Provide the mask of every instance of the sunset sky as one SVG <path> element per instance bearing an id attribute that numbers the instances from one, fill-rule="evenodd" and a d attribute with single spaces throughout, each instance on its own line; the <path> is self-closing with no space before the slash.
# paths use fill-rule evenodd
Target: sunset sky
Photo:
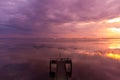
<path id="1" fill-rule="evenodd" d="M 120 0 L 0 0 L 0 37 L 39 37 L 37 38 L 41 37 L 64 38 L 103 38 L 114 37 L 116 38 L 120 36 Z"/>

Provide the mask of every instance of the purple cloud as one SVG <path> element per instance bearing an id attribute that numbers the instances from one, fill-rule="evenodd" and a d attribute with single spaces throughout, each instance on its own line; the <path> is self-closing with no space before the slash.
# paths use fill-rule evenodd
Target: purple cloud
<path id="1" fill-rule="evenodd" d="M 119 11 L 120 6 L 118 0 L 105 0 L 107 1 L 101 0 L 66 0 L 59 0 L 61 1 L 55 0 L 17 0 L 1 0 L 0 3 L 0 23 L 3 23 L 8 24 L 13 26 L 7 26 L 11 28 L 14 27 L 19 28 L 16 30 L 20 30 L 22 32 L 18 34 L 20 34 L 26 32 L 30 33 L 31 36 L 31 34 L 35 34 L 35 35 L 43 33 L 48 34 L 54 33 L 54 34 L 70 32 L 75 30 L 76 29 L 74 26 L 72 27 L 69 26 L 62 32 L 60 27 L 57 26 L 61 25 L 64 27 L 62 24 L 66 23 L 79 22 L 100 21 L 99 20 L 107 19 L 119 16 L 120 12 Z M 54 27 L 57 27 L 58 33 L 55 33 L 56 29 L 55 31 Z M 11 30 L 10 32 L 14 31 L 15 30 Z M 92 27 L 88 27 L 88 29 L 90 28 Z M 94 28 L 93 29 L 94 31 Z"/>

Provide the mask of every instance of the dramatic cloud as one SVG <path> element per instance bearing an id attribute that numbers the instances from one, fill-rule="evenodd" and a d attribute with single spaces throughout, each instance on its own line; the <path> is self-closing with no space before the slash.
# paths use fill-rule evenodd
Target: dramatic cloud
<path id="1" fill-rule="evenodd" d="M 10 33 L 23 34 L 21 33 L 27 34 L 32 36 L 41 37 L 39 36 L 53 37 L 55 34 L 55 36 L 60 35 L 64 37 L 62 34 L 68 35 L 71 34 L 79 36 L 86 36 L 86 37 L 95 35 L 96 37 L 99 33 L 97 34 L 93 31 L 97 31 L 101 29 L 102 29 L 103 25 L 102 23 L 98 26 L 97 22 L 98 23 L 104 20 L 105 20 L 118 17 L 120 13 L 119 9 L 120 9 L 119 1 L 117 0 L 105 0 L 107 1 L 101 0 L 60 0 L 61 1 L 55 0 L 13 0 L 1 0 L 0 3 L 0 23 L 3 24 L 7 24 L 7 26 L 0 25 L 0 27 L 2 30 L 1 34 L 6 33 L 6 34 Z M 88 23 L 90 26 L 87 26 L 87 28 L 78 30 L 76 27 L 76 26 L 80 28 L 85 26 L 77 25 L 78 23 L 81 24 L 86 23 L 84 24 Z M 88 32 L 89 28 L 92 33 L 90 35 Z M 91 26 L 91 21 L 92 22 L 95 22 L 95 24 Z M 63 25 L 67 23 L 70 25 L 66 26 L 65 26 Z M 81 33 L 77 33 L 82 31 L 82 35 Z M 7 27 L 8 28 L 3 28 L 3 27 Z M 92 26 L 92 31 L 91 29 Z"/>

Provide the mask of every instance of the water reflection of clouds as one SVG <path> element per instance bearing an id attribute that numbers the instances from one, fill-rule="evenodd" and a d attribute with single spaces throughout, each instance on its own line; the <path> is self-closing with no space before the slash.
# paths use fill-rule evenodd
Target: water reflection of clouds
<path id="1" fill-rule="evenodd" d="M 110 42 L 108 44 L 108 48 L 111 49 L 120 49 L 120 40 L 118 39 L 113 39 L 115 40 L 111 40 L 107 41 Z"/>
<path id="2" fill-rule="evenodd" d="M 8 51 L 10 51 L 9 52 L 1 56 L 0 57 L 0 66 L 1 64 L 0 71 L 0 79 L 5 80 L 16 80 L 20 79 L 25 80 L 48 80 L 49 78 L 49 58 L 56 57 L 58 57 L 58 53 L 61 52 L 63 53 L 63 57 L 71 57 L 73 61 L 73 79 L 71 80 L 118 80 L 120 79 L 119 74 L 120 74 L 119 65 L 119 61 L 111 59 L 106 55 L 104 54 L 107 54 L 111 52 L 114 53 L 118 53 L 120 52 L 117 48 L 117 50 L 112 49 L 111 51 L 110 49 L 105 51 L 103 50 L 96 51 L 92 49 L 88 48 L 88 46 L 85 47 L 87 48 L 82 48 L 80 44 L 79 43 L 80 47 L 78 45 L 76 46 L 70 46 L 70 44 L 64 46 L 62 45 L 56 45 L 55 43 L 51 44 L 45 43 L 37 46 L 37 49 L 33 47 L 35 45 L 32 43 L 23 43 L 22 41 L 22 44 L 10 45 L 5 47 L 10 47 Z M 65 49 L 64 51 L 59 50 L 58 48 L 62 48 L 61 47 Z M 85 42 L 81 43 L 84 44 L 84 43 Z M 110 53 L 109 55 L 111 55 Z M 89 46 L 90 48 L 90 45 Z"/>
<path id="3" fill-rule="evenodd" d="M 95 48 L 88 50 L 90 49 L 85 48 L 87 49 L 79 49 L 75 50 L 74 54 L 75 53 L 82 55 L 82 54 L 90 56 L 97 56 L 95 55 L 99 56 L 109 58 L 116 60 L 120 60 L 120 40 L 118 39 L 109 39 L 105 42 L 101 41 L 100 43 L 103 45 L 95 45 L 96 47 L 97 48 L 93 47 Z M 101 50 L 95 50 L 98 49 L 99 46 Z"/>
<path id="4" fill-rule="evenodd" d="M 109 39 L 108 42 L 107 46 L 108 44 L 108 50 L 109 51 L 105 52 L 105 55 L 103 55 L 109 58 L 115 59 L 116 60 L 120 60 L 120 40 L 118 39 Z"/>
<path id="5" fill-rule="evenodd" d="M 112 43 L 110 44 L 109 45 L 109 49 L 120 49 L 120 43 Z"/>

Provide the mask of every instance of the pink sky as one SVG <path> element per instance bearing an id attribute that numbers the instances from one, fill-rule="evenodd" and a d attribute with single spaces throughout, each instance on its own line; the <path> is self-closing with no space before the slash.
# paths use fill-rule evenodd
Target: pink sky
<path id="1" fill-rule="evenodd" d="M 13 36 L 22 37 L 20 36 L 27 37 L 60 37 L 73 38 L 90 37 L 94 38 L 99 37 L 116 37 L 120 36 L 120 4 L 119 6 L 120 1 L 118 0 L 1 0 L 0 3 L 0 33 L 1 37 L 4 37 L 4 35 Z"/>

